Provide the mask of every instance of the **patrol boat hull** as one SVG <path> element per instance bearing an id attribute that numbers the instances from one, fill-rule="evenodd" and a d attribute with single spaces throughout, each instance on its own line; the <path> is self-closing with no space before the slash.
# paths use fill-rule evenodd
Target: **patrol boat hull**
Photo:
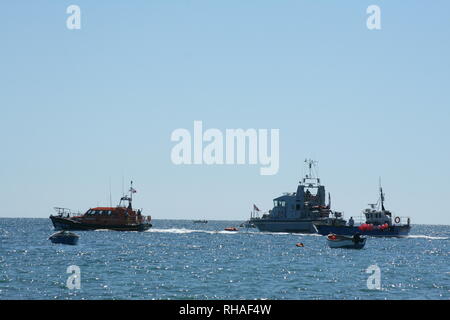
<path id="1" fill-rule="evenodd" d="M 274 232 L 297 233 L 316 233 L 316 229 L 314 227 L 313 220 L 292 220 L 258 219 L 252 219 L 251 221 L 256 227 L 259 231 L 266 232 Z"/>

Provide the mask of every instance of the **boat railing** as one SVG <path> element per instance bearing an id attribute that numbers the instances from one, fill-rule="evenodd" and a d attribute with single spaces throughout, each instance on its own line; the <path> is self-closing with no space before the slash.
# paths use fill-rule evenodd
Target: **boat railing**
<path id="1" fill-rule="evenodd" d="M 55 212 L 56 210 L 56 215 L 60 217 L 72 217 L 81 215 L 81 213 L 79 212 L 73 212 L 71 209 L 67 208 L 58 207 L 54 207 Z"/>
<path id="2" fill-rule="evenodd" d="M 392 225 L 398 226 L 399 225 L 409 225 L 410 223 L 410 217 L 402 216 L 396 216 L 392 218 Z M 367 221 L 366 217 L 363 215 L 359 215 L 361 216 L 354 216 L 353 218 L 354 224 L 355 226 L 363 224 L 365 224 Z M 347 226 L 349 223 L 349 218 L 347 218 Z"/>
<path id="3" fill-rule="evenodd" d="M 404 216 L 396 216 L 394 217 L 393 218 L 393 225 L 399 226 L 397 225 L 410 225 L 410 221 L 411 221 L 410 217 Z"/>
<path id="4" fill-rule="evenodd" d="M 150 215 L 142 215 L 140 216 L 137 215 L 133 216 L 128 216 L 127 219 L 127 223 L 135 224 L 150 223 L 152 219 Z"/>
<path id="5" fill-rule="evenodd" d="M 347 224 L 348 226 L 349 224 L 350 218 L 353 218 L 353 223 L 356 227 L 356 225 L 360 225 L 366 223 L 366 218 L 363 216 L 350 216 L 352 217 L 348 217 L 346 218 Z"/>

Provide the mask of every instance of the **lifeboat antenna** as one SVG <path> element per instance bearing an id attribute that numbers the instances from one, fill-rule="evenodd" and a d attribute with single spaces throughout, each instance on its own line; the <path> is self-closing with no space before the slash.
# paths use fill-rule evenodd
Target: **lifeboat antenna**
<path id="1" fill-rule="evenodd" d="M 133 185 L 133 181 L 131 181 L 130 184 L 130 191 L 129 189 L 130 193 L 130 202 L 132 201 L 133 191 L 134 193 Z"/>

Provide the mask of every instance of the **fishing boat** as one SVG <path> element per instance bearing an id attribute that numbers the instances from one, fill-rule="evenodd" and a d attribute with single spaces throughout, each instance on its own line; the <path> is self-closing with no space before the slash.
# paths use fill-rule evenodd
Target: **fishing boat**
<path id="1" fill-rule="evenodd" d="M 345 236 L 333 234 L 329 234 L 327 237 L 327 241 L 330 248 L 337 248 L 358 249 L 362 249 L 365 245 L 366 241 L 366 237 L 360 237 L 360 235 L 356 234 L 350 237 L 351 236 Z"/>
<path id="2" fill-rule="evenodd" d="M 104 229 L 120 231 L 143 231 L 147 230 L 152 226 L 151 221 L 151 216 L 144 216 L 141 209 L 135 210 L 132 206 L 132 195 L 137 192 L 133 187 L 133 182 L 131 182 L 131 186 L 129 190 L 129 195 L 122 196 L 119 203 L 116 207 L 99 207 L 91 208 L 83 214 L 77 213 L 72 213 L 69 209 L 65 208 L 55 207 L 56 215 L 49 215 L 55 230 L 93 230 Z"/>
<path id="3" fill-rule="evenodd" d="M 66 231 L 59 231 L 50 236 L 49 239 L 53 243 L 57 243 L 71 245 L 76 245 L 78 242 L 79 236 L 76 234 L 72 232 Z"/>
<path id="4" fill-rule="evenodd" d="M 392 212 L 386 210 L 384 205 L 385 197 L 380 181 L 379 189 L 380 191 L 380 195 L 376 204 L 369 204 L 369 208 L 363 210 L 364 219 L 357 223 L 355 221 L 352 216 L 347 222 L 343 217 L 331 218 L 314 223 L 318 233 L 322 235 L 334 234 L 351 236 L 352 235 L 359 234 L 378 237 L 400 237 L 407 236 L 411 229 L 410 218 L 397 216 L 394 219 Z"/>

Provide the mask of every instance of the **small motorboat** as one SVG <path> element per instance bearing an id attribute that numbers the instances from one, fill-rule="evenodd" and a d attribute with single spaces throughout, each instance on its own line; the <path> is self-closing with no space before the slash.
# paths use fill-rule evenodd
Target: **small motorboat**
<path id="1" fill-rule="evenodd" d="M 330 248 L 337 248 L 358 249 L 362 249 L 365 245 L 366 241 L 366 237 L 362 237 L 358 234 L 356 234 L 352 236 L 345 236 L 333 234 L 329 234 L 327 237 L 327 241 Z"/>
<path id="2" fill-rule="evenodd" d="M 76 245 L 78 242 L 79 236 L 76 234 L 72 232 L 66 231 L 59 231 L 50 236 L 49 239 L 53 243 L 58 243 L 72 245 Z"/>
<path id="3" fill-rule="evenodd" d="M 193 223 L 204 223 L 205 224 L 209 222 L 206 220 L 194 220 Z"/>
<path id="4" fill-rule="evenodd" d="M 234 232 L 239 230 L 235 227 L 228 227 L 223 230 L 227 231 L 231 231 Z"/>
<path id="5" fill-rule="evenodd" d="M 297 247 L 304 247 L 304 244 L 300 242 L 301 243 L 297 243 L 296 246 Z"/>

